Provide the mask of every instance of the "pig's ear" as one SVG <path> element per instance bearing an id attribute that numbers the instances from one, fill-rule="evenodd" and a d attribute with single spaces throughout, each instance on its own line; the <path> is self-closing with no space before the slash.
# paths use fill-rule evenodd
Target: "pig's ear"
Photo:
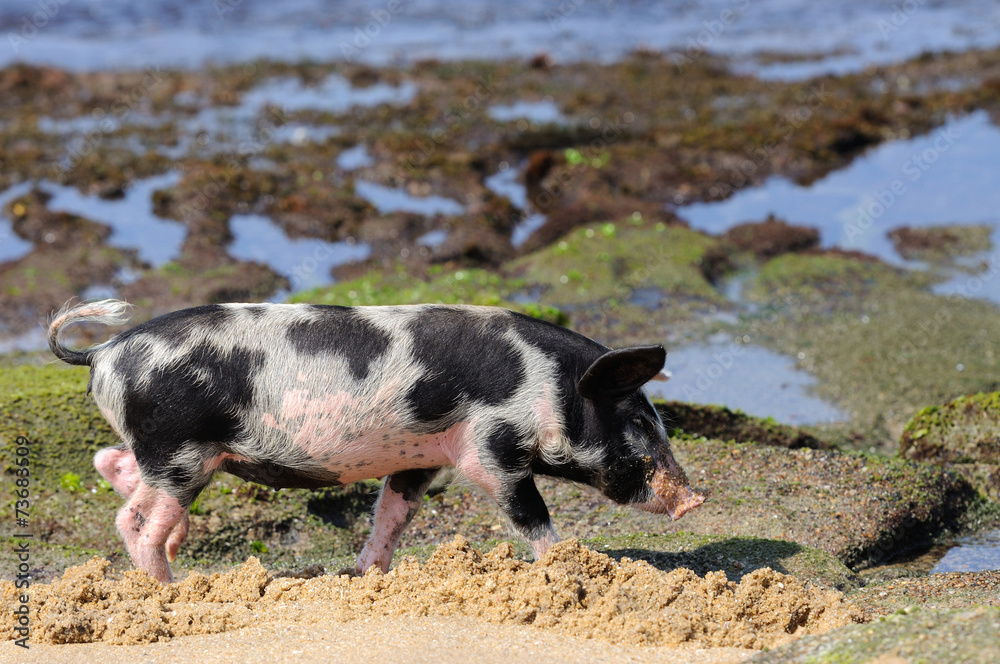
<path id="1" fill-rule="evenodd" d="M 633 347 L 610 351 L 597 359 L 587 370 L 578 383 L 578 391 L 585 398 L 595 400 L 614 400 L 634 391 L 658 375 L 665 365 L 666 351 L 661 345 Z"/>

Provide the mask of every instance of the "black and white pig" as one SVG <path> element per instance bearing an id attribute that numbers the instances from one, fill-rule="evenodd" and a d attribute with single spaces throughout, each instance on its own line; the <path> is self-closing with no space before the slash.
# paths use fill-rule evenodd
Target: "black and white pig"
<path id="1" fill-rule="evenodd" d="M 387 571 L 401 534 L 418 509 L 428 485 L 443 467 L 453 467 L 488 493 L 539 557 L 557 540 L 546 505 L 535 486 L 536 473 L 595 486 L 614 501 L 677 518 L 703 502 L 673 458 L 661 419 L 641 387 L 662 372 L 666 353 L 660 345 L 612 350 L 570 330 L 500 308 L 432 305 L 361 307 L 267 304 L 204 305 L 159 316 L 88 350 L 73 351 L 61 343 L 60 332 L 80 320 L 119 326 L 129 320 L 129 304 L 114 299 L 64 308 L 50 322 L 47 339 L 54 354 L 66 363 L 91 366 L 89 392 L 123 443 L 95 455 L 96 468 L 127 501 L 115 521 L 135 564 L 165 583 L 172 579 L 170 565 L 188 531 L 188 508 L 218 470 L 273 487 L 318 488 L 385 476 L 376 508 L 373 532 L 356 561 L 359 573 L 375 565 Z"/>

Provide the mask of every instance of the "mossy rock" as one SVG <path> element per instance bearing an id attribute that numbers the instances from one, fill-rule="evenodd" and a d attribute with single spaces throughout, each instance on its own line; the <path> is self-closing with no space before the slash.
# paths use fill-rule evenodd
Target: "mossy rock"
<path id="1" fill-rule="evenodd" d="M 904 428 L 900 441 L 900 456 L 909 459 L 959 463 L 973 463 L 1000 464 L 1000 392 L 990 392 L 958 397 L 942 406 L 926 407 L 916 414 Z"/>
<path id="2" fill-rule="evenodd" d="M 932 263 L 951 263 L 958 257 L 978 254 L 989 250 L 992 246 L 993 226 L 982 224 L 977 225 L 935 226 L 914 228 L 905 226 L 894 229 L 887 234 L 895 249 L 901 256 L 909 260 L 920 260 Z"/>
<path id="3" fill-rule="evenodd" d="M 834 402 L 853 416 L 850 422 L 826 427 L 832 435 L 840 431 L 843 443 L 894 454 L 904 425 L 925 405 L 945 402 L 959 395 L 998 390 L 996 331 L 1000 325 L 1000 309 L 987 301 L 971 298 L 938 296 L 928 290 L 927 274 L 901 272 L 873 260 L 844 256 L 788 254 L 768 262 L 744 292 L 762 305 L 759 312 L 743 321 L 741 329 L 757 343 L 798 358 L 797 365 L 817 377 L 816 395 Z"/>
<path id="4" fill-rule="evenodd" d="M 512 294 L 525 286 L 522 280 L 510 279 L 483 269 L 472 268 L 446 271 L 439 266 L 431 267 L 429 279 L 421 279 L 408 274 L 403 266 L 397 266 L 395 270 L 387 271 L 374 270 L 358 278 L 328 286 L 295 293 L 289 297 L 288 302 L 349 306 L 368 305 L 397 305 L 431 303 L 461 305 L 500 306 L 564 326 L 568 320 L 565 314 L 556 307 L 531 303 L 516 303 L 511 300 Z"/>
<path id="5" fill-rule="evenodd" d="M 758 654 L 748 661 L 758 664 L 863 664 L 871 662 L 882 664 L 910 664 L 940 662 L 979 664 L 992 664 L 1000 660 L 1000 607 L 979 607 L 965 610 L 937 610 L 915 609 L 885 618 L 876 622 L 847 626 L 819 635 L 805 637 L 770 651 Z"/>
<path id="6" fill-rule="evenodd" d="M 863 294 L 888 283 L 895 286 L 905 285 L 907 277 L 899 270 L 872 258 L 867 259 L 838 253 L 814 254 L 789 253 L 778 256 L 763 265 L 747 293 L 754 299 L 770 299 L 775 293 L 784 294 L 795 292 L 804 295 L 823 297 L 833 297 Z"/>
<path id="7" fill-rule="evenodd" d="M 627 302 L 635 290 L 653 288 L 671 296 L 685 296 L 719 304 L 725 301 L 707 279 L 702 269 L 702 260 L 710 250 L 721 244 L 720 240 L 691 229 L 659 223 L 653 224 L 628 220 L 594 224 L 575 230 L 553 245 L 516 260 L 508 266 L 511 273 L 523 278 L 528 285 L 543 289 L 542 301 L 558 306 L 590 303 L 600 301 Z"/>
<path id="8" fill-rule="evenodd" d="M 917 413 L 905 427 L 900 438 L 899 453 L 901 457 L 944 464 L 965 477 L 984 495 L 994 500 L 1000 500 L 1000 391 L 962 396 L 941 406 L 926 407 Z"/>
<path id="9" fill-rule="evenodd" d="M 654 400 L 654 405 L 661 414 L 669 436 L 702 437 L 740 443 L 754 443 L 792 449 L 802 448 L 831 449 L 833 445 L 797 428 L 775 422 L 769 418 L 759 418 L 720 406 L 692 404 L 682 402 Z"/>

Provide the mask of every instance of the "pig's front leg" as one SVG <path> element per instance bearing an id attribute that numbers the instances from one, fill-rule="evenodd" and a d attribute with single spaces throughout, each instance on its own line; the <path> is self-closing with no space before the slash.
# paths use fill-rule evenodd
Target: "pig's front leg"
<path id="1" fill-rule="evenodd" d="M 357 573 L 363 573 L 374 565 L 378 565 L 383 572 L 387 572 L 401 535 L 420 507 L 427 489 L 440 469 L 414 469 L 391 474 L 386 477 L 376 505 L 373 531 L 359 556 L 356 566 Z"/>
<path id="2" fill-rule="evenodd" d="M 518 441 L 518 432 L 511 426 L 501 426 L 486 440 L 477 445 L 478 452 L 461 456 L 456 463 L 457 470 L 480 487 L 493 498 L 519 535 L 529 543 L 536 558 L 541 558 L 559 539 L 552 524 L 548 509 L 536 486 L 531 468 L 531 446 Z"/>
<path id="3" fill-rule="evenodd" d="M 497 502 L 516 530 L 530 545 L 536 558 L 541 558 L 559 539 L 552 524 L 548 509 L 535 484 L 533 475 L 529 473 L 518 478 L 509 478 L 505 481 L 501 479 L 501 489 L 497 498 Z"/>

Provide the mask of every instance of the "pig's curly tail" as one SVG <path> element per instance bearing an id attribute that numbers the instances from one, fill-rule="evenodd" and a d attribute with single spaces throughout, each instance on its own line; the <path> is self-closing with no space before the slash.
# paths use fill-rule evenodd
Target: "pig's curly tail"
<path id="1" fill-rule="evenodd" d="M 48 328 L 47 338 L 50 349 L 61 360 L 69 364 L 90 366 L 93 353 L 101 347 L 101 344 L 79 351 L 71 350 L 60 342 L 60 335 L 64 328 L 78 322 L 90 321 L 108 325 L 121 325 L 128 321 L 132 314 L 132 306 L 125 301 L 112 299 L 102 301 L 81 303 L 74 306 L 69 302 L 51 318 Z"/>

